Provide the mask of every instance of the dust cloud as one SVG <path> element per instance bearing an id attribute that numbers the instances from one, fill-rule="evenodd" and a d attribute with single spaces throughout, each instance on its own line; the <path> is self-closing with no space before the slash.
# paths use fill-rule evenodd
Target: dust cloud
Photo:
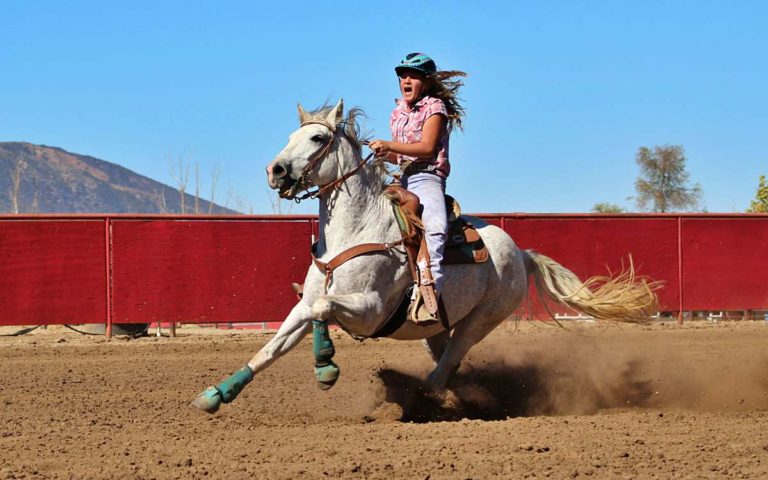
<path id="1" fill-rule="evenodd" d="M 768 350 L 763 340 L 740 334 L 739 330 L 677 329 L 656 327 L 648 329 L 620 329 L 584 335 L 572 332 L 541 335 L 519 335 L 513 345 L 507 340 L 489 339 L 478 347 L 451 381 L 449 398 L 428 388 L 423 374 L 384 368 L 377 373 L 382 385 L 381 402 L 399 405 L 401 421 L 418 422 L 447 421 L 463 419 L 501 420 L 512 417 L 548 415 L 593 415 L 609 409 L 667 409 L 701 411 L 740 411 L 768 409 Z"/>

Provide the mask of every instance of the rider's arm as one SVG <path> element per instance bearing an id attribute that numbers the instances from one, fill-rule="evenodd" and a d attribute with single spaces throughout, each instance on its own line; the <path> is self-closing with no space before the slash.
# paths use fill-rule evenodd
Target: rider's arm
<path id="1" fill-rule="evenodd" d="M 379 140 L 375 140 L 370 143 L 370 148 L 379 156 L 387 157 L 387 160 L 392 160 L 392 154 L 396 154 L 394 159 L 396 162 L 396 155 L 404 155 L 419 158 L 433 158 L 437 151 L 440 138 L 446 119 L 442 114 L 436 114 L 429 117 L 424 123 L 422 130 L 422 139 L 416 143 L 402 143 L 391 141 Z"/>

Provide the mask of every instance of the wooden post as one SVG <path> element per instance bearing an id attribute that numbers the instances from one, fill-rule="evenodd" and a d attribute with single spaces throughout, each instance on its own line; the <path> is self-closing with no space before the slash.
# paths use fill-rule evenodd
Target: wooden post
<path id="1" fill-rule="evenodd" d="M 111 221 L 109 217 L 105 217 L 105 242 L 106 288 L 106 326 L 105 333 L 107 340 L 111 340 L 112 336 L 112 288 L 112 254 Z"/>
<path id="2" fill-rule="evenodd" d="M 682 325 L 683 323 L 684 299 L 683 256 L 682 224 L 682 217 L 678 215 L 678 226 L 677 230 L 678 244 L 678 277 L 679 299 L 679 308 L 677 321 L 678 325 Z"/>

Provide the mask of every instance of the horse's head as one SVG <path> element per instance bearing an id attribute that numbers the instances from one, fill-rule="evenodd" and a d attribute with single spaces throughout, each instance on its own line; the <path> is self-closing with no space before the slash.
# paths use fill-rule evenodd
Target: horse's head
<path id="1" fill-rule="evenodd" d="M 289 136 L 289 142 L 266 168 L 269 186 L 278 190 L 280 197 L 290 199 L 295 198 L 298 193 L 314 186 L 321 186 L 332 182 L 338 175 L 337 161 L 328 161 L 329 156 L 338 157 L 332 153 L 338 150 L 338 140 L 343 137 L 343 128 L 340 124 L 343 118 L 343 99 L 334 108 L 321 110 L 322 114 L 309 114 L 298 104 L 298 108 L 300 127 Z"/>

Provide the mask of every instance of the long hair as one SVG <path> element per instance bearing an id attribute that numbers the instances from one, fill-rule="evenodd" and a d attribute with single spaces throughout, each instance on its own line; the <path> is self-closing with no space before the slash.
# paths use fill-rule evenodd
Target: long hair
<path id="1" fill-rule="evenodd" d="M 463 129 L 462 121 L 465 115 L 465 110 L 458 95 L 460 88 L 464 85 L 462 78 L 468 76 L 465 72 L 454 70 L 439 70 L 432 74 L 428 75 L 429 82 L 426 94 L 440 99 L 444 102 L 448 113 L 448 125 L 449 129 L 456 127 Z"/>

